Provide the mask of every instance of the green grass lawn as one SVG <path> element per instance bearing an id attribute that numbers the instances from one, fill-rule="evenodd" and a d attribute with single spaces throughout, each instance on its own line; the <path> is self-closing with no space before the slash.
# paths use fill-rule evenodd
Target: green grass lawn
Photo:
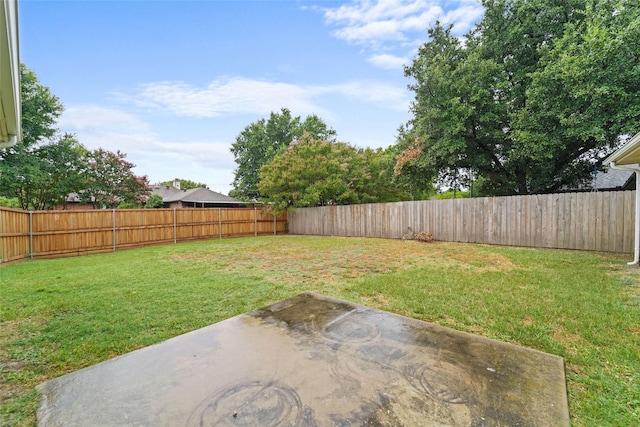
<path id="1" fill-rule="evenodd" d="M 21 262 L 0 268 L 1 321 L 0 325 L 1 425 L 33 425 L 39 400 L 34 386 L 44 381 L 306 291 L 312 291 L 555 354 L 565 358 L 571 417 L 575 426 L 637 425 L 640 419 L 640 269 L 626 265 L 630 255 L 499 247 L 494 246 L 373 239 L 285 236 L 204 241 L 143 248 L 90 256 Z"/>

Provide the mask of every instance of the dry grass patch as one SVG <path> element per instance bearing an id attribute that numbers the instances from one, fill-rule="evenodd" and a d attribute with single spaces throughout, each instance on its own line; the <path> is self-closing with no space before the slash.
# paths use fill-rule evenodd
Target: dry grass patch
<path id="1" fill-rule="evenodd" d="M 270 239 L 269 244 L 257 245 L 232 251 L 209 251 L 203 250 L 192 253 L 181 253 L 173 255 L 172 259 L 177 262 L 207 265 L 212 269 L 232 273 L 251 271 L 260 271 L 268 279 L 275 281 L 283 281 L 290 284 L 303 284 L 313 286 L 344 279 L 356 279 L 371 274 L 378 274 L 408 270 L 419 265 L 442 269 L 457 269 L 476 272 L 497 271 L 507 271 L 518 268 L 508 257 L 479 247 L 470 247 L 460 252 L 460 247 L 452 243 L 438 242 L 426 245 L 416 241 L 332 238 L 337 241 L 344 240 L 348 245 L 317 246 L 309 248 L 307 237 L 306 240 L 288 237 Z"/>

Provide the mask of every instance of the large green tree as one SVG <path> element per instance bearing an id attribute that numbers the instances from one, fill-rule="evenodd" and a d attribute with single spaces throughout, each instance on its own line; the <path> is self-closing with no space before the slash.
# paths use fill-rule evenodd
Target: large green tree
<path id="1" fill-rule="evenodd" d="M 486 0 L 484 19 L 462 41 L 453 35 L 450 27 L 438 23 L 428 31 L 430 40 L 422 46 L 412 64 L 405 69 L 405 74 L 415 81 L 409 86 L 415 93 L 412 119 L 400 132 L 397 149 L 406 158 L 418 150 L 422 155 L 407 160 L 399 168 L 401 172 L 439 180 L 456 186 L 472 177 L 480 180 L 483 194 L 498 195 L 552 192 L 587 179 L 591 169 L 586 163 L 610 152 L 622 136 L 637 127 L 640 89 L 637 33 L 640 20 L 638 6 L 629 0 L 596 1 L 574 0 Z"/>
<path id="2" fill-rule="evenodd" d="M 531 75 L 531 81 L 527 93 L 527 106 L 514 116 L 517 139 L 526 147 L 537 147 L 540 156 L 545 159 L 543 167 L 556 176 L 554 190 L 561 182 L 571 182 L 570 177 L 586 177 L 592 168 L 591 162 L 602 158 L 614 148 L 622 135 L 636 133 L 640 128 L 640 2 L 628 0 L 601 1 L 588 3 L 583 19 L 572 22 L 566 26 L 562 37 L 541 49 L 541 67 Z"/>
<path id="3" fill-rule="evenodd" d="M 346 143 L 326 141 L 312 138 L 309 134 L 305 134 L 261 169 L 259 187 L 262 202 L 266 203 L 275 213 L 281 213 L 291 207 L 300 207 L 394 201 L 403 199 L 407 195 L 392 182 L 392 159 L 382 150 L 358 149 Z"/>
<path id="4" fill-rule="evenodd" d="M 18 199 L 19 206 L 24 209 L 48 209 L 61 198 L 59 194 L 53 194 L 56 189 L 73 186 L 65 168 L 77 168 L 78 159 L 82 151 L 80 145 L 72 135 L 65 135 L 60 138 L 56 137 L 57 130 L 56 126 L 57 120 L 63 110 L 63 105 L 55 95 L 51 94 L 50 89 L 40 83 L 35 73 L 21 63 L 21 83 L 22 129 L 23 139 L 13 147 L 0 150 L 0 195 Z"/>
<path id="5" fill-rule="evenodd" d="M 260 172 L 260 168 L 271 161 L 276 155 L 284 151 L 291 142 L 301 137 L 306 133 L 315 138 L 331 141 L 335 140 L 336 132 L 325 124 L 318 116 L 314 115 L 307 116 L 303 122 L 299 116 L 293 117 L 288 109 L 284 108 L 278 113 L 272 112 L 268 120 L 261 119 L 246 126 L 237 137 L 231 149 L 237 164 L 233 185 L 230 195 L 242 200 L 249 201 L 260 198 L 260 193 L 258 187 Z"/>

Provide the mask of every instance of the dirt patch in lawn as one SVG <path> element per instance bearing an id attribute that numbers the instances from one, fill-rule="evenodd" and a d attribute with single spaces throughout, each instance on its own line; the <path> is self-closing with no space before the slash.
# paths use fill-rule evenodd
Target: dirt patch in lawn
<path id="1" fill-rule="evenodd" d="M 337 280 L 356 279 L 365 275 L 386 273 L 420 267 L 426 267 L 480 272 L 495 271 L 506 271 L 518 268 L 508 257 L 487 250 L 483 247 L 470 245 L 461 253 L 460 245 L 442 242 L 424 243 L 413 241 L 393 241 L 385 240 L 381 242 L 376 239 L 335 239 L 336 245 L 309 245 L 307 240 L 303 243 L 298 243 L 296 238 L 271 238 L 268 245 L 245 247 L 240 246 L 237 250 L 209 252 L 205 251 L 176 254 L 172 257 L 174 262 L 204 264 L 215 270 L 229 273 L 254 271 L 262 273 L 264 278 L 277 280 L 281 282 L 313 284 L 320 283 L 327 284 Z"/>

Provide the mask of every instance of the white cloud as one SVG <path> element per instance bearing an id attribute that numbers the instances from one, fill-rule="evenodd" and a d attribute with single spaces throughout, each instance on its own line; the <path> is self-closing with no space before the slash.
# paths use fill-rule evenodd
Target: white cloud
<path id="1" fill-rule="evenodd" d="M 408 40 L 407 33 L 417 31 L 423 34 L 432 22 L 444 13 L 441 7 L 421 0 L 408 1 L 404 0 L 382 0 L 375 2 L 364 0 L 348 5 L 344 5 L 337 9 L 325 9 L 325 17 L 328 24 L 342 26 L 333 33 L 338 38 L 361 44 L 367 44 L 378 46 L 387 41 L 403 41 Z"/>
<path id="2" fill-rule="evenodd" d="M 414 45 L 416 39 L 422 40 L 426 39 L 426 30 L 437 20 L 446 23 L 454 23 L 454 34 L 464 34 L 481 18 L 484 10 L 479 0 L 468 0 L 447 1 L 439 0 L 355 0 L 357 1 L 333 9 L 327 8 L 323 9 L 326 23 L 337 28 L 333 33 L 335 37 L 354 43 L 371 47 L 375 50 L 384 47 L 388 48 L 399 42 L 403 45 L 407 42 Z"/>
<path id="3" fill-rule="evenodd" d="M 117 109 L 93 105 L 78 105 L 68 107 L 63 114 L 59 122 L 63 130 L 78 134 L 81 143 L 90 149 L 103 148 L 112 151 L 120 150 L 126 153 L 149 155 L 199 162 L 203 159 L 217 159 L 215 163 L 233 164 L 233 158 L 229 150 L 229 143 L 217 141 L 162 141 L 152 130 L 150 126 L 137 116 Z M 207 160 L 206 164 L 210 164 L 211 160 Z"/>
<path id="4" fill-rule="evenodd" d="M 184 160 L 203 167 L 223 167 L 232 169 L 236 166 L 232 155 L 229 150 L 229 144 L 215 141 L 201 142 L 185 142 L 175 143 L 159 142 L 153 145 L 153 154 L 159 154 L 173 160 Z"/>
<path id="5" fill-rule="evenodd" d="M 476 23 L 480 21 L 484 13 L 484 9 L 474 2 L 469 2 L 469 4 L 465 5 L 447 12 L 441 21 L 455 24 L 453 30 L 454 34 L 461 35 L 465 34 L 474 27 Z"/>
<path id="6" fill-rule="evenodd" d="M 423 0 L 381 0 L 377 1 L 365 0 L 357 0 L 349 5 L 343 5 L 336 9 L 326 9 L 325 16 L 328 22 L 340 22 L 345 21 L 352 25 L 356 25 L 363 22 L 378 21 L 392 18 L 395 19 L 401 19 L 405 17 L 419 12 L 428 7 L 428 3 Z"/>
<path id="7" fill-rule="evenodd" d="M 120 100 L 141 106 L 169 111 L 179 116 L 199 118 L 213 118 L 231 114 L 253 114 L 266 115 L 285 106 L 298 115 L 315 113 L 323 117 L 332 117 L 333 113 L 322 106 L 322 97 L 329 95 L 348 98 L 357 102 L 374 103 L 385 108 L 405 110 L 408 104 L 408 93 L 404 87 L 375 81 L 365 81 L 328 85 L 299 85 L 287 83 L 273 82 L 236 77 L 226 80 L 217 80 L 204 87 L 199 87 L 181 82 L 165 82 L 144 84 L 133 96 L 118 95 Z"/>
<path id="8" fill-rule="evenodd" d="M 390 69 L 392 70 L 397 69 L 401 70 L 403 66 L 408 64 L 411 61 L 405 57 L 401 57 L 389 54 L 378 54 L 372 56 L 368 58 L 368 62 L 377 68 Z"/>
<path id="9" fill-rule="evenodd" d="M 307 89 L 293 84 L 246 79 L 241 77 L 224 80 L 216 80 L 205 87 L 200 88 L 183 82 L 161 82 L 144 84 L 133 97 L 120 96 L 122 100 L 128 98 L 139 105 L 167 110 L 181 116 L 198 117 L 217 117 L 231 113 L 244 113 L 267 114 L 272 111 L 278 111 L 284 104 L 292 110 L 310 113 L 318 110 L 318 106 L 312 103 Z"/>
<path id="10" fill-rule="evenodd" d="M 73 105 L 67 107 L 59 121 L 60 127 L 65 131 L 77 134 L 79 141 L 89 149 L 102 148 L 114 152 L 119 150 L 127 155 L 127 159 L 138 165 L 136 173 L 149 175 L 152 181 L 169 179 L 179 177 L 209 184 L 212 189 L 227 192 L 232 179 L 232 172 L 236 165 L 227 142 L 215 141 L 168 141 L 160 139 L 151 126 L 135 115 L 114 108 L 95 105 Z"/>
<path id="11" fill-rule="evenodd" d="M 107 128 L 110 126 L 118 126 L 114 129 L 123 129 L 128 133 L 132 132 L 139 133 L 146 133 L 150 132 L 149 126 L 134 115 L 121 111 L 121 110 L 94 105 L 75 105 L 66 107 L 64 112 L 59 121 L 60 126 L 63 128 L 71 127 L 77 131 L 89 131 Z"/>
<path id="12" fill-rule="evenodd" d="M 77 134 L 79 141 L 89 149 L 102 148 L 114 152 L 119 150 L 127 154 L 143 152 L 153 145 L 156 137 L 149 125 L 134 115 L 117 109 L 91 104 L 71 105 L 66 108 L 59 121 L 60 126 L 64 131 Z"/>
<path id="13" fill-rule="evenodd" d="M 353 26 L 348 26 L 335 31 L 334 35 L 338 38 L 357 43 L 362 42 L 368 42 L 376 44 L 383 40 L 389 40 L 402 41 L 407 39 L 400 30 L 400 23 L 395 21 L 375 21 Z"/>
<path id="14" fill-rule="evenodd" d="M 347 83 L 318 88 L 318 93 L 336 93 L 354 100 L 358 100 L 362 102 L 383 105 L 391 109 L 398 111 L 406 111 L 409 104 L 409 98 L 407 90 L 403 87 L 398 86 L 376 81 L 356 81 Z"/>

